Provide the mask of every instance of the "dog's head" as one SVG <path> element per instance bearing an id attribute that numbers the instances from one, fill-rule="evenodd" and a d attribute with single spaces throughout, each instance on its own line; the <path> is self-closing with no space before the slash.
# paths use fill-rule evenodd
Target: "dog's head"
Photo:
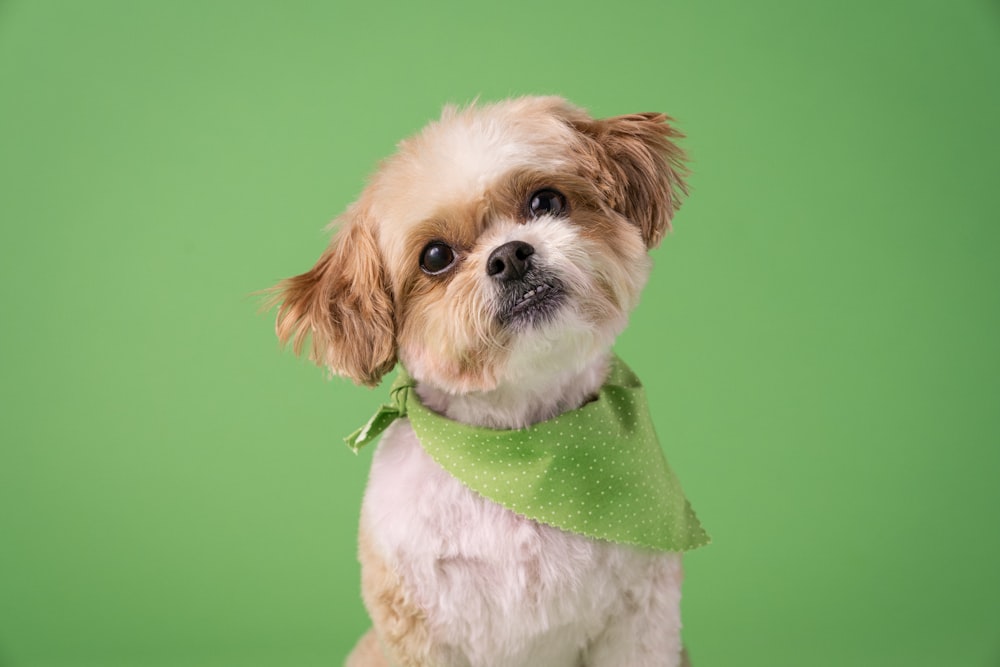
<path id="1" fill-rule="evenodd" d="M 415 378 L 454 394 L 530 382 L 532 377 L 582 366 L 607 351 L 636 303 L 651 266 L 646 251 L 659 243 L 685 190 L 682 152 L 671 140 L 679 136 L 663 114 L 647 113 L 597 120 L 557 97 L 530 97 L 463 109 L 445 108 L 441 119 L 400 144 L 399 151 L 382 165 L 360 197 L 335 223 L 339 230 L 312 270 L 279 283 L 277 333 L 282 342 L 292 340 L 298 353 L 310 338 L 312 360 L 357 382 L 374 386 L 399 358 Z"/>

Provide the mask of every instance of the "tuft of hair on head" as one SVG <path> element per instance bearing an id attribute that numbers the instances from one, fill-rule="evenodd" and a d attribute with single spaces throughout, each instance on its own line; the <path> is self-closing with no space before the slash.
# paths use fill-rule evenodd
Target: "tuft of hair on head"
<path id="1" fill-rule="evenodd" d="M 361 385 L 376 386 L 396 363 L 394 308 L 389 284 L 371 224 L 359 207 L 354 206 L 334 224 L 339 227 L 328 248 L 309 271 L 282 281 L 271 289 L 270 306 L 278 305 L 275 331 L 282 344 L 291 343 L 296 354 L 301 354 L 308 345 L 310 358 L 318 365 L 327 367 L 333 374 L 344 376 Z"/>

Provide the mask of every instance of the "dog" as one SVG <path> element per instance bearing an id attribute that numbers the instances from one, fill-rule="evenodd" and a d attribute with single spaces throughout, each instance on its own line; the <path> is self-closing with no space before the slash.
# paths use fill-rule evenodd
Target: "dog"
<path id="1" fill-rule="evenodd" d="M 675 141 L 682 137 L 663 113 L 645 113 L 598 119 L 559 97 L 523 97 L 494 103 L 445 108 L 440 118 L 398 145 L 398 152 L 382 163 L 360 196 L 335 223 L 333 240 L 311 270 L 277 284 L 277 336 L 331 372 L 373 387 L 400 361 L 410 404 L 445 421 L 502 432 L 522 432 L 595 404 L 616 362 L 611 347 L 638 301 L 652 265 L 647 251 L 659 245 L 686 192 L 685 154 Z M 672 667 L 687 663 L 680 633 L 681 551 L 618 542 L 555 526 L 476 491 L 428 452 L 409 419 L 397 419 L 386 428 L 373 459 L 359 529 L 362 595 L 374 624 L 347 659 L 349 667 Z M 459 441 L 458 454 L 475 446 Z"/>

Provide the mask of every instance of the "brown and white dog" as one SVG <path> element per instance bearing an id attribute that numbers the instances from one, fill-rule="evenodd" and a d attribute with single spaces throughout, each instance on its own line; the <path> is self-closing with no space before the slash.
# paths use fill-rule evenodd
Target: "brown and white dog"
<path id="1" fill-rule="evenodd" d="M 680 136 L 663 114 L 649 113 L 598 119 L 556 97 L 528 97 L 459 109 L 451 107 L 384 162 L 361 195 L 338 220 L 332 243 L 311 270 L 278 284 L 277 335 L 300 351 L 310 339 L 312 360 L 360 384 L 375 385 L 400 360 L 414 378 L 423 404 L 453 420 L 492 428 L 519 429 L 583 405 L 604 382 L 612 343 L 623 329 L 651 269 L 647 250 L 659 244 L 685 191 L 683 153 L 671 140 Z M 472 492 L 438 466 L 422 449 L 406 419 L 391 425 L 375 452 L 360 521 L 363 598 L 375 624 L 348 659 L 349 666 L 518 667 L 670 667 L 681 664 L 680 613 L 681 555 L 655 552 L 590 539 L 528 520 Z"/>

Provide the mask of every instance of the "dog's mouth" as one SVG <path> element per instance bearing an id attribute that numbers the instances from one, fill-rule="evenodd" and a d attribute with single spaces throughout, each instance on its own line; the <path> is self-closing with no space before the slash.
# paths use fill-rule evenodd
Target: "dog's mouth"
<path id="1" fill-rule="evenodd" d="M 520 298 L 515 303 L 512 309 L 515 313 L 538 306 L 544 302 L 552 292 L 553 288 L 551 284 L 547 283 L 540 283 L 522 294 Z"/>
<path id="2" fill-rule="evenodd" d="M 508 287 L 505 307 L 501 309 L 500 318 L 505 324 L 517 324 L 524 325 L 541 323 L 549 319 L 562 304 L 565 298 L 565 292 L 560 282 L 552 277 L 541 277 L 533 278 L 529 274 L 515 286 Z"/>

